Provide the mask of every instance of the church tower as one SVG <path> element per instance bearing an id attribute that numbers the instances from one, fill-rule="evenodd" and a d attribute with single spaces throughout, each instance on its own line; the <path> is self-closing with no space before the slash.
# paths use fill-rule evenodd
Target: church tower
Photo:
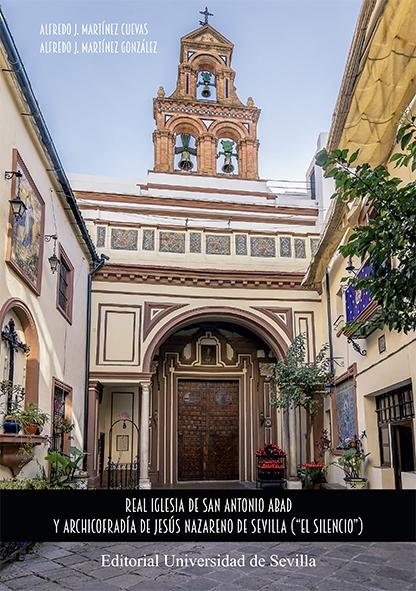
<path id="1" fill-rule="evenodd" d="M 180 57 L 176 90 L 169 96 L 165 96 L 165 90 L 161 86 L 154 101 L 154 117 L 157 125 L 153 135 L 155 153 L 154 172 L 209 175 L 230 177 L 235 176 L 242 179 L 258 179 L 258 156 L 257 123 L 260 113 L 250 96 L 245 106 L 238 98 L 234 84 L 235 72 L 231 67 L 233 44 L 208 23 L 209 10 L 205 9 L 205 19 L 199 28 L 181 38 Z"/>

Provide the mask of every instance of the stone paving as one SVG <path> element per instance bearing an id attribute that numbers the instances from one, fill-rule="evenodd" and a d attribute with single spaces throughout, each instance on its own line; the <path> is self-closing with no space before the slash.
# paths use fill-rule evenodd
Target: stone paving
<path id="1" fill-rule="evenodd" d="M 342 591 L 349 589 L 356 591 L 403 591 L 416 589 L 416 544 L 402 543 L 231 543 L 75 543 L 42 543 L 23 561 L 10 564 L 0 572 L 0 591 L 57 591 L 61 590 L 86 591 L 257 591 Z M 246 567 L 185 566 L 175 568 L 163 565 L 164 555 L 191 558 L 219 556 L 245 557 Z M 102 567 L 101 554 L 122 555 L 134 559 L 159 555 L 160 566 L 156 567 Z M 276 555 L 292 559 L 302 554 L 316 559 L 316 567 L 272 566 L 269 556 Z M 254 555 L 265 559 L 266 567 L 251 567 L 247 564 Z"/>

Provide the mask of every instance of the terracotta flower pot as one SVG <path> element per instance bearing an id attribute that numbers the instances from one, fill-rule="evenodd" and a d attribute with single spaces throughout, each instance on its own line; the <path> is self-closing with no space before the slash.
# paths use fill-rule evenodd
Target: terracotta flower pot
<path id="1" fill-rule="evenodd" d="M 23 429 L 25 434 L 30 435 L 39 435 L 41 432 L 41 428 L 38 424 L 34 423 L 28 423 L 30 424 L 26 424 Z"/>

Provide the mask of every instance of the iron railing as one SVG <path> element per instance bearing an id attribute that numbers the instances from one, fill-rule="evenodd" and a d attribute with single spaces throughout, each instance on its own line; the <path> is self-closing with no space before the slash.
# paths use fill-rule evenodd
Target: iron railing
<path id="1" fill-rule="evenodd" d="M 139 460 L 135 460 L 135 461 L 128 463 L 109 462 L 107 466 L 107 489 L 139 489 L 140 464 Z"/>

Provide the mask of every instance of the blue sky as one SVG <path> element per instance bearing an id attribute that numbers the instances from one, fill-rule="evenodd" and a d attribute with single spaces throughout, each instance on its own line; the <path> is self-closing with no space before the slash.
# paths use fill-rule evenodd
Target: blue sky
<path id="1" fill-rule="evenodd" d="M 2 0 L 1 4 L 57 148 L 67 172 L 142 178 L 153 164 L 152 132 L 154 128 L 152 99 L 161 84 L 170 95 L 176 82 L 180 37 L 198 27 L 199 13 L 206 5 L 213 14 L 210 23 L 234 43 L 233 67 L 236 71 L 236 86 L 239 97 L 244 103 L 249 95 L 262 110 L 258 129 L 260 142 L 260 175 L 264 178 L 302 180 L 314 152 L 318 133 L 329 129 L 332 115 L 361 2 L 357 0 L 198 0 Z M 40 36 L 41 25 L 53 23 L 78 24 L 103 23 L 147 23 L 148 35 L 144 37 L 112 37 L 101 35 L 82 40 L 151 40 L 157 42 L 157 54 L 40 54 L 41 41 L 70 41 L 73 52 L 75 37 Z"/>

